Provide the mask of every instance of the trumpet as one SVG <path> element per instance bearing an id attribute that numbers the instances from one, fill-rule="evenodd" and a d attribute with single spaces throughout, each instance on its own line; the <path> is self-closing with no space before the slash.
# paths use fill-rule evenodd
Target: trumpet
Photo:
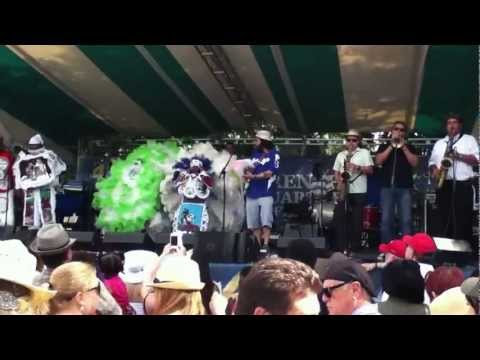
<path id="1" fill-rule="evenodd" d="M 447 146 L 441 164 L 440 170 L 435 180 L 436 180 L 436 188 L 438 189 L 442 188 L 443 185 L 447 174 L 449 169 L 453 166 L 454 156 L 455 156 L 454 152 L 451 147 L 452 146 Z"/>
<path id="2" fill-rule="evenodd" d="M 401 146 L 401 139 L 399 138 L 393 138 L 391 144 L 394 149 L 399 149 Z"/>

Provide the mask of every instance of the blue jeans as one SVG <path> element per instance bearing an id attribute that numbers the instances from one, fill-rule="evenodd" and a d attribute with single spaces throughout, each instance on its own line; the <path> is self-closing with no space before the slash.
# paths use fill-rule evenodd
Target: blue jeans
<path id="1" fill-rule="evenodd" d="M 382 214 L 381 225 L 381 230 L 382 242 L 386 243 L 396 238 L 397 234 L 398 234 L 395 228 L 395 208 L 397 208 L 399 216 L 399 223 L 402 236 L 403 235 L 409 235 L 412 231 L 412 198 L 411 189 L 405 188 L 381 188 L 381 210 Z"/>

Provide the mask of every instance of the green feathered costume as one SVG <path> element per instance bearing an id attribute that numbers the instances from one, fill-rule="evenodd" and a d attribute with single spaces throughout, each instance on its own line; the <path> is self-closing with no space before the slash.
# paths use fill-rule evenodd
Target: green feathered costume
<path id="1" fill-rule="evenodd" d="M 165 177 L 164 165 L 171 163 L 179 151 L 176 142 L 170 142 L 160 143 L 150 142 L 137 148 L 124 160 L 118 160 L 114 162 L 111 168 L 110 176 L 98 182 L 97 187 L 98 192 L 94 194 L 93 207 L 100 210 L 96 226 L 110 232 L 131 232 L 140 231 L 145 228 L 145 223 L 153 218 L 160 206 L 158 189 L 161 182 Z"/>

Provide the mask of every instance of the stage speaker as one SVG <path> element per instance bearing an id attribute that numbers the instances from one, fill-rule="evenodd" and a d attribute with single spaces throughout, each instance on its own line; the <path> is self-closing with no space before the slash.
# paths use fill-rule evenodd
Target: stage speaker
<path id="1" fill-rule="evenodd" d="M 23 231 L 16 232 L 12 234 L 9 238 L 10 239 L 16 239 L 21 241 L 24 245 L 28 247 L 33 241 L 36 235 L 37 231 L 33 230 L 21 230 Z M 6 239 L 1 239 L 4 240 L 8 240 Z"/>
<path id="2" fill-rule="evenodd" d="M 311 241 L 315 246 L 316 249 L 325 249 L 326 247 L 326 241 L 325 237 L 301 237 L 302 239 L 306 239 Z M 282 249 L 283 249 L 287 248 L 291 241 L 301 238 L 299 236 L 295 237 L 290 237 L 280 236 L 277 241 L 277 248 Z"/>
<path id="3" fill-rule="evenodd" d="M 77 243 L 85 244 L 89 244 L 93 245 L 94 242 L 95 232 L 72 231 L 68 231 L 69 236 L 77 240 Z"/>
<path id="4" fill-rule="evenodd" d="M 237 246 L 237 233 L 221 232 L 199 232 L 191 234 L 194 246 L 192 259 L 200 263 L 231 263 L 236 262 L 238 257 Z M 185 240 L 185 234 L 184 236 L 184 242 Z"/>
<path id="5" fill-rule="evenodd" d="M 145 236 L 145 234 L 140 232 L 118 233 L 106 232 L 103 239 L 103 244 L 143 244 Z"/>
<path id="6" fill-rule="evenodd" d="M 450 239 L 449 238 L 433 237 L 437 250 L 433 256 L 432 261 L 435 266 L 440 266 L 445 264 L 449 264 L 454 265 L 460 267 L 471 264 L 475 262 L 471 246 L 467 241 Z"/>
<path id="7" fill-rule="evenodd" d="M 149 237 L 155 245 L 165 245 L 169 243 L 170 241 L 170 237 L 171 233 L 169 232 L 164 232 L 160 233 L 158 232 L 156 233 L 152 233 L 148 234 Z M 187 233 L 182 236 L 183 244 L 186 247 L 192 247 L 194 244 L 196 237 L 195 233 Z"/>

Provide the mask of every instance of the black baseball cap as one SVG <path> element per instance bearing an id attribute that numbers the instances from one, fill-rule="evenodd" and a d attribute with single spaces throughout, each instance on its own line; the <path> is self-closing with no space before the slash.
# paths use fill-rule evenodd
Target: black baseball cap
<path id="1" fill-rule="evenodd" d="M 345 260 L 334 261 L 328 268 L 323 280 L 334 280 L 346 282 L 346 283 L 351 282 L 358 281 L 371 297 L 375 297 L 374 285 L 367 271 L 358 263 L 350 259 Z"/>

